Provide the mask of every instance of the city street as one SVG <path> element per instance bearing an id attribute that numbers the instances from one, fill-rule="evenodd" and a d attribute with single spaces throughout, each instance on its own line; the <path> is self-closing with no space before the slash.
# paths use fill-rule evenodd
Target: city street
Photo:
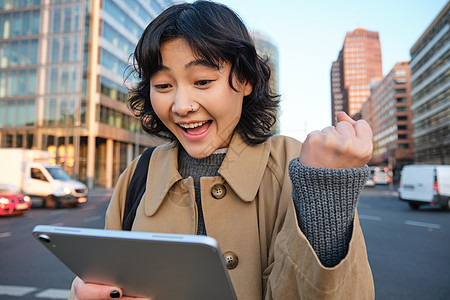
<path id="1" fill-rule="evenodd" d="M 450 213 L 435 207 L 424 207 L 417 211 L 410 210 L 408 204 L 398 200 L 395 192 L 389 192 L 387 186 L 366 187 L 361 197 L 358 209 L 361 224 L 365 235 L 369 257 L 375 282 L 376 299 L 428 299 L 439 300 L 450 299 Z M 51 210 L 34 208 L 23 216 L 0 218 L 0 299 L 66 299 L 74 276 L 71 272 L 32 237 L 31 233 L 34 226 L 40 224 L 102 228 L 104 224 L 104 214 L 111 192 L 107 190 L 95 190 L 90 193 L 88 202 L 75 209 L 63 209 Z"/>

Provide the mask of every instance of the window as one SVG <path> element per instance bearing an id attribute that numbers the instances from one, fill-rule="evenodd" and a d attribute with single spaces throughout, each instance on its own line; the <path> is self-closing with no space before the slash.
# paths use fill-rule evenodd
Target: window
<path id="1" fill-rule="evenodd" d="M 20 36 L 21 30 L 21 14 L 18 12 L 17 12 L 13 14 L 12 21 L 11 36 L 14 37 Z"/>
<path id="2" fill-rule="evenodd" d="M 36 168 L 31 168 L 31 178 L 34 179 L 44 181 L 48 181 L 45 176 L 40 169 Z"/>
<path id="3" fill-rule="evenodd" d="M 35 10 L 33 11 L 32 20 L 32 25 L 31 34 L 33 35 L 37 35 L 39 32 L 40 13 L 40 11 L 39 10 Z"/>
<path id="4" fill-rule="evenodd" d="M 66 32 L 70 32 L 71 30 L 71 9 L 70 7 L 66 7 L 65 9 L 64 7 L 63 25 L 63 31 Z"/>
<path id="5" fill-rule="evenodd" d="M 31 28 L 30 24 L 31 18 L 31 12 L 29 11 L 24 11 L 22 17 L 21 35 L 24 36 L 30 35 L 31 33 Z"/>
<path id="6" fill-rule="evenodd" d="M 9 38 L 11 33 L 11 14 L 9 13 L 5 13 L 7 14 L 3 14 L 3 18 L 1 20 L 0 28 L 2 28 L 1 36 L 0 37 L 2 37 L 5 39 Z"/>
<path id="7" fill-rule="evenodd" d="M 58 33 L 60 32 L 61 14 L 61 10 L 57 8 L 53 10 L 53 23 L 52 32 L 54 33 Z"/>

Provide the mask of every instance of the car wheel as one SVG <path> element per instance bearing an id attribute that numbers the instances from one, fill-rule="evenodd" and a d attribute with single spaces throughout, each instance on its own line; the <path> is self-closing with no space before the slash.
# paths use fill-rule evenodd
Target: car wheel
<path id="1" fill-rule="evenodd" d="M 52 196 L 53 195 L 49 195 L 45 197 L 43 203 L 44 203 L 44 207 L 47 208 L 55 208 L 57 206 Z"/>
<path id="2" fill-rule="evenodd" d="M 446 204 L 442 205 L 443 209 L 447 211 L 450 211 L 450 197 L 447 197 L 447 201 Z"/>
<path id="3" fill-rule="evenodd" d="M 410 208 L 414 210 L 418 210 L 420 206 L 420 204 L 416 202 L 409 202 L 409 204 Z"/>

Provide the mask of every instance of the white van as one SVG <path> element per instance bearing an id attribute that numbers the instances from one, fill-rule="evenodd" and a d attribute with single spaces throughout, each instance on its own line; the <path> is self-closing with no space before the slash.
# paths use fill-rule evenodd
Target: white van
<path id="1" fill-rule="evenodd" d="M 49 160 L 51 156 L 49 152 L 40 150 L 21 149 L 13 148 L 0 148 L 0 183 L 9 184 L 18 187 L 24 194 L 28 194 L 34 203 L 37 200 L 47 207 L 74 207 L 81 203 L 86 203 L 88 190 L 86 185 L 78 181 L 71 179 L 69 175 L 58 165 L 50 164 Z"/>
<path id="2" fill-rule="evenodd" d="M 407 201 L 412 209 L 418 209 L 421 204 L 429 204 L 433 205 L 438 204 L 442 206 L 445 210 L 450 210 L 450 165 L 405 165 L 401 172 L 401 177 L 398 190 L 400 200 Z"/>

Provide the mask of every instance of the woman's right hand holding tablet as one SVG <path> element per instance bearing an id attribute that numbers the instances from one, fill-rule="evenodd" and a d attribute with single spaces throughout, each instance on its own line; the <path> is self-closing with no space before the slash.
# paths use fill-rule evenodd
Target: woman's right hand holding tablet
<path id="1" fill-rule="evenodd" d="M 133 297 L 123 296 L 123 292 L 122 289 L 114 286 L 102 285 L 89 283 L 85 283 L 84 281 L 77 277 L 73 284 L 75 296 L 74 294 L 74 300 L 83 300 L 106 299 L 118 299 L 118 298 L 126 300 L 129 299 L 140 299 L 144 300 L 149 298 L 137 298 Z"/>

